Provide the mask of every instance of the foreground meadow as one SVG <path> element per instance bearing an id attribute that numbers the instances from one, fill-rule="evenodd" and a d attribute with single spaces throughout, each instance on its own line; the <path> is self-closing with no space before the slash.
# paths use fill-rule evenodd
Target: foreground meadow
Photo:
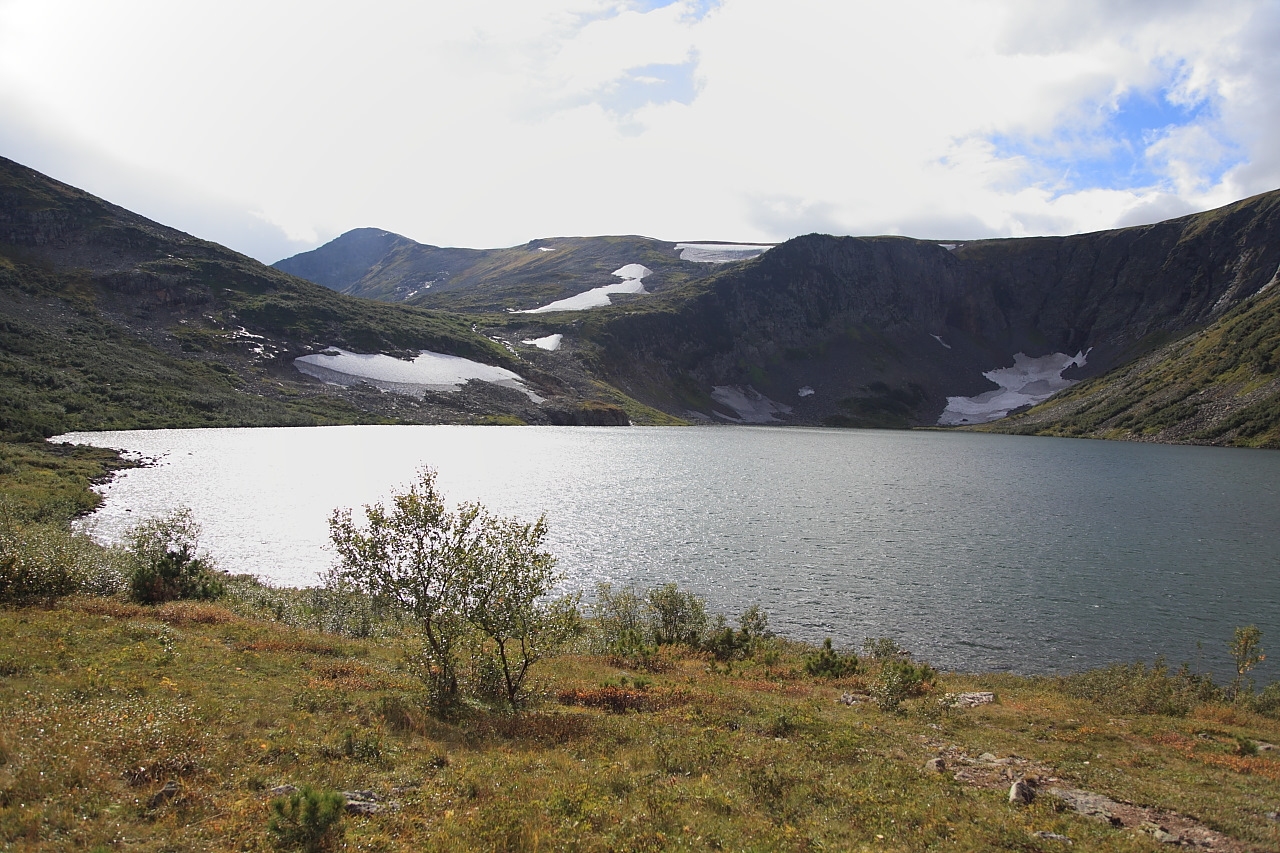
<path id="1" fill-rule="evenodd" d="M 646 672 L 623 670 L 616 659 L 575 649 L 540 663 L 527 707 L 514 712 L 472 701 L 444 719 L 434 717 L 414 663 L 420 649 L 411 632 L 373 631 L 361 639 L 300 627 L 307 593 L 265 589 L 243 580 L 222 600 L 144 606 L 96 596 L 0 610 L 0 844 L 15 850 L 849 850 L 1155 850 L 1188 833 L 1177 815 L 1220 834 L 1208 849 L 1280 850 L 1280 758 L 1267 745 L 1280 741 L 1280 721 L 1221 699 L 1195 700 L 1170 674 L 1126 666 L 1071 680 L 944 674 L 888 711 L 872 695 L 878 661 L 865 657 L 856 674 L 827 679 L 805 671 L 814 650 L 774 639 L 768 652 L 727 664 L 690 647 L 663 647 Z M 270 828 L 273 800 L 287 800 L 291 788 L 347 792 L 348 809 L 310 842 Z M 1112 815 L 1082 815 L 1049 790 L 1056 786 L 1110 797 Z M 1039 775 L 1038 796 L 1026 807 L 1008 803 L 1011 780 Z M 945 695 L 965 691 L 993 691 L 994 703 L 962 708 Z M 1177 814 L 1125 824 L 1124 803 Z"/>

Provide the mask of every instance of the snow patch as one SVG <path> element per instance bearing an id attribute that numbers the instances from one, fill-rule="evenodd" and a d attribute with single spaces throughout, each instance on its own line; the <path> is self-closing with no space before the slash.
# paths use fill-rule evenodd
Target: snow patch
<path id="1" fill-rule="evenodd" d="M 622 278 L 621 282 L 613 283 L 592 289 L 538 308 L 514 311 L 510 313 L 544 313 L 556 311 L 576 311 L 611 305 L 610 294 L 618 293 L 641 294 L 648 293 L 643 284 L 643 278 L 653 273 L 641 264 L 628 264 L 615 271 L 613 275 Z"/>
<path id="2" fill-rule="evenodd" d="M 937 342 L 947 349 L 953 348 L 943 340 L 940 336 L 936 335 L 931 335 Z"/>
<path id="3" fill-rule="evenodd" d="M 326 383 L 346 386 L 367 383 L 382 390 L 421 398 L 428 391 L 454 391 L 470 380 L 479 380 L 520 391 L 536 404 L 545 400 L 526 387 L 523 378 L 510 370 L 473 361 L 465 358 L 423 350 L 412 362 L 380 354 L 358 354 L 331 347 L 325 353 L 297 357 L 292 364 L 301 372 Z"/>
<path id="4" fill-rule="evenodd" d="M 940 243 L 936 244 L 948 251 L 954 251 L 962 245 L 964 244 L 959 243 Z"/>
<path id="5" fill-rule="evenodd" d="M 805 397 L 813 395 L 815 392 L 813 388 L 809 386 L 805 386 L 798 389 L 798 396 Z"/>
<path id="6" fill-rule="evenodd" d="M 1077 380 L 1063 379 L 1061 373 L 1071 366 L 1085 366 L 1088 350 L 1072 355 L 1056 353 L 1034 359 L 1021 352 L 1014 355 L 1014 366 L 986 372 L 982 374 L 1000 387 L 973 397 L 947 397 L 948 404 L 938 421 L 938 425 L 949 426 L 990 422 L 1004 417 L 1017 408 L 1042 402 L 1058 392 L 1074 384 Z"/>
<path id="7" fill-rule="evenodd" d="M 769 399 L 749 386 L 713 386 L 711 396 L 714 401 L 734 411 L 737 417 L 716 413 L 716 416 L 736 423 L 775 423 L 779 422 L 775 415 L 788 413 L 792 411 L 791 407 Z"/>
<path id="8" fill-rule="evenodd" d="M 521 340 L 524 345 L 531 345 L 544 350 L 551 351 L 557 351 L 561 346 L 563 338 L 563 334 L 558 333 L 540 338 Z"/>
<path id="9" fill-rule="evenodd" d="M 633 263 L 625 265 L 612 273 L 613 275 L 627 280 L 632 279 L 641 280 L 645 277 L 652 274 L 652 270 L 640 264 Z"/>
<path id="10" fill-rule="evenodd" d="M 538 250 L 542 252 L 549 252 L 554 251 L 554 247 L 538 247 Z"/>
<path id="11" fill-rule="evenodd" d="M 680 252 L 680 260 L 702 263 L 722 264 L 754 258 L 774 247 L 770 245 L 733 244 L 678 243 L 675 248 Z"/>

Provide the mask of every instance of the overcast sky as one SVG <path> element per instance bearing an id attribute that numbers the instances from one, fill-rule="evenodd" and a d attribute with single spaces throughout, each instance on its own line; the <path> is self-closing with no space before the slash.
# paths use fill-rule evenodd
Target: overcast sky
<path id="1" fill-rule="evenodd" d="M 0 154 L 155 219 L 271 262 L 318 245 L 351 228 L 374 225 L 434 245 L 498 247 L 547 236 L 638 234 L 670 240 L 776 241 L 809 232 L 951 238 L 1072 233 L 1167 219 L 1280 187 L 1280 2 L 1276 0 L 874 0 L 362 0 L 0 0 Z"/>

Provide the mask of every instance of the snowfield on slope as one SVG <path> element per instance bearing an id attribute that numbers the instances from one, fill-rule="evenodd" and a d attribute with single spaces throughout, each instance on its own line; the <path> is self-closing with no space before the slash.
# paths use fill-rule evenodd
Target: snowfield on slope
<path id="1" fill-rule="evenodd" d="M 428 391 L 455 391 L 470 380 L 478 380 L 520 391 L 536 404 L 545 400 L 525 386 L 523 378 L 509 370 L 446 354 L 422 351 L 412 362 L 381 354 L 358 354 L 335 348 L 328 348 L 325 352 L 296 358 L 293 363 L 300 372 L 326 383 L 340 385 L 370 384 L 384 391 L 420 397 Z"/>
<path id="2" fill-rule="evenodd" d="M 757 244 L 678 243 L 675 248 L 680 252 L 680 260 L 701 263 L 721 264 L 750 259 L 758 256 L 773 247 L 773 245 Z"/>
<path id="3" fill-rule="evenodd" d="M 1034 359 L 1021 352 L 1014 355 L 1014 366 L 983 372 L 984 376 L 1000 387 L 973 397 L 947 397 L 948 404 L 937 422 L 939 426 L 985 423 L 1000 419 L 1018 408 L 1043 402 L 1056 393 L 1074 384 L 1076 380 L 1065 379 L 1060 374 L 1069 367 L 1086 365 L 1087 350 L 1072 356 L 1062 353 L 1054 353 Z"/>
<path id="4" fill-rule="evenodd" d="M 534 309 L 518 310 L 510 313 L 546 313 L 556 311 L 577 311 L 606 306 L 611 304 L 610 294 L 620 293 L 641 294 L 648 293 L 643 284 L 643 278 L 653 273 L 642 265 L 632 263 L 615 270 L 613 275 L 619 277 L 622 281 L 597 287 Z"/>

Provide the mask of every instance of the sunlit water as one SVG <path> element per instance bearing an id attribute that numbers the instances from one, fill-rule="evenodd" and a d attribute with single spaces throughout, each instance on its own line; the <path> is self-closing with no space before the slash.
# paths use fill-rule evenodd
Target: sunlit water
<path id="1" fill-rule="evenodd" d="M 291 585 L 314 584 L 333 560 L 326 541 L 330 511 L 386 499 L 426 464 L 449 501 L 478 500 L 494 511 L 531 519 L 545 511 L 566 587 L 590 591 L 599 580 L 647 587 L 672 580 L 705 596 L 714 611 L 735 614 L 754 602 L 763 605 L 775 630 L 797 638 L 855 646 L 867 636 L 893 636 L 920 656 L 946 668 L 1052 672 L 1164 655 L 1224 674 L 1226 641 L 1235 625 L 1258 624 L 1272 643 L 1280 642 L 1280 454 L 1272 452 L 933 432 L 895 432 L 749 427 L 684 428 L 358 427 L 85 432 L 63 439 L 121 448 L 159 460 L 155 466 L 123 472 L 105 491 L 106 505 L 92 520 L 100 537 L 110 539 L 142 517 L 189 505 L 205 528 L 204 544 L 224 568 Z"/>

